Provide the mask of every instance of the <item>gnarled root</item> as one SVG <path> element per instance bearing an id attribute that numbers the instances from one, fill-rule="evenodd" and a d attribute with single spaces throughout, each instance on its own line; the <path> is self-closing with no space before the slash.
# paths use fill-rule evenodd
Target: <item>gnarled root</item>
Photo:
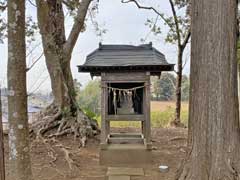
<path id="1" fill-rule="evenodd" d="M 86 143 L 86 141 L 88 137 L 92 137 L 100 133 L 100 130 L 97 121 L 86 116 L 80 109 L 76 111 L 76 116 L 72 116 L 71 114 L 63 115 L 63 113 L 56 105 L 55 107 L 53 104 L 51 105 L 45 109 L 45 111 L 40 113 L 37 120 L 36 121 L 32 123 L 30 132 L 32 136 L 34 135 L 38 138 L 44 136 L 51 138 L 52 137 L 57 137 L 69 134 L 74 134 L 74 139 L 76 140 L 79 136 L 80 140 L 80 145 L 84 147 Z"/>

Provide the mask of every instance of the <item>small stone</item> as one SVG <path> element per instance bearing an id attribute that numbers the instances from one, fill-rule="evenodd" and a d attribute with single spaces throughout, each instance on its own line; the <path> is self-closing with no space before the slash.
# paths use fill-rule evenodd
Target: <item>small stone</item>
<path id="1" fill-rule="evenodd" d="M 158 149 L 155 145 L 154 147 L 153 145 L 152 150 L 157 150 Z"/>
<path id="2" fill-rule="evenodd" d="M 160 165 L 159 168 L 160 172 L 161 172 L 165 173 L 169 171 L 169 167 L 165 165 Z"/>

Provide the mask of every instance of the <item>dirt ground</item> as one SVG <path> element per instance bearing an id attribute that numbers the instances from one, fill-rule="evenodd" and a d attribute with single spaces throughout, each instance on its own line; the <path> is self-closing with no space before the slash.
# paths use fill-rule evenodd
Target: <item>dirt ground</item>
<path id="1" fill-rule="evenodd" d="M 106 180 L 105 174 L 106 176 L 107 167 L 101 166 L 99 164 L 99 137 L 97 137 L 88 141 L 86 148 L 79 148 L 77 141 L 74 141 L 72 136 L 64 137 L 60 139 L 48 141 L 38 140 L 32 141 L 31 146 L 32 168 L 33 170 L 34 180 Z M 173 180 L 178 167 L 180 164 L 186 153 L 187 129 L 166 129 L 158 128 L 152 130 L 153 144 L 154 149 L 153 151 L 154 159 L 152 165 L 149 167 L 144 169 L 145 173 L 145 176 L 136 176 L 131 178 L 131 180 L 158 180 L 162 179 L 167 180 Z M 11 180 L 8 177 L 8 170 L 9 166 L 8 161 L 8 153 L 7 138 L 5 138 L 6 167 L 7 173 L 7 180 Z M 169 166 L 169 172 L 165 173 L 159 172 L 158 167 L 160 165 L 165 165 Z M 136 131 L 136 129 L 123 129 L 115 128 L 114 131 Z M 69 154 L 70 159 L 66 158 Z"/>

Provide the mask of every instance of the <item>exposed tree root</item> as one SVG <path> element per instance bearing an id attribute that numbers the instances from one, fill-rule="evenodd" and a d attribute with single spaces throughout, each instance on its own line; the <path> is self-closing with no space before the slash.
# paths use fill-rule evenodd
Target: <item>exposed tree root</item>
<path id="1" fill-rule="evenodd" d="M 31 126 L 31 131 L 30 129 L 31 136 L 35 136 L 36 138 L 47 137 L 49 138 L 63 136 L 69 134 L 74 134 L 74 140 L 75 140 L 80 137 L 80 146 L 85 146 L 88 137 L 92 137 L 100 133 L 100 129 L 99 129 L 97 121 L 86 116 L 80 109 L 76 111 L 75 116 L 70 113 L 67 114 L 61 111 L 58 107 L 53 104 L 49 105 L 44 111 L 40 113 L 36 121 L 33 122 Z"/>
<path id="2" fill-rule="evenodd" d="M 74 169 L 73 168 L 74 162 L 72 158 L 71 160 L 70 153 L 71 155 L 70 150 L 69 152 L 66 148 L 62 147 L 61 150 L 64 152 L 65 158 L 68 164 L 70 170 Z"/>
<path id="3" fill-rule="evenodd" d="M 52 166 L 46 168 L 52 168 L 56 170 L 59 174 L 65 177 L 67 175 L 63 173 L 60 173 L 61 171 L 57 169 L 55 162 L 57 161 L 60 154 L 58 154 L 58 150 L 61 150 L 63 153 L 63 155 L 68 165 L 70 171 L 72 171 L 74 167 L 78 167 L 78 164 L 70 157 L 74 156 L 74 153 L 69 150 L 72 148 L 62 145 L 64 144 L 59 143 L 59 141 L 54 138 L 49 139 L 49 138 L 38 137 L 40 138 L 36 140 L 36 143 L 41 143 L 45 146 L 47 151 L 47 155 L 51 158 L 50 163 Z M 56 168 L 53 168 L 54 167 Z"/>
<path id="4" fill-rule="evenodd" d="M 48 152 L 47 152 L 49 157 L 53 158 L 52 159 L 50 162 L 52 165 L 56 160 L 57 162 L 57 154 L 53 147 L 48 143 L 48 140 L 41 137 L 39 137 L 39 139 L 37 140 L 39 140 L 45 145 Z"/>

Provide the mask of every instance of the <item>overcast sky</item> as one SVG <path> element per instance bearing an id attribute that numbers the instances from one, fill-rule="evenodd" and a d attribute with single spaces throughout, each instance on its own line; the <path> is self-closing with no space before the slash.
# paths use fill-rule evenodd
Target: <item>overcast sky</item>
<path id="1" fill-rule="evenodd" d="M 87 22 L 87 29 L 84 33 L 80 34 L 78 41 L 74 49 L 72 56 L 71 64 L 73 76 L 82 84 L 84 85 L 91 79 L 88 73 L 78 73 L 76 66 L 84 63 L 86 55 L 87 55 L 97 48 L 100 41 L 104 44 L 129 44 L 138 45 L 142 43 L 140 38 L 145 38 L 147 35 L 146 43 L 153 42 L 153 46 L 163 53 L 164 53 L 169 63 L 176 63 L 177 55 L 177 51 L 176 46 L 165 43 L 164 38 L 168 29 L 164 25 L 161 21 L 159 23 L 161 26 L 163 33 L 157 37 L 151 34 L 149 36 L 149 29 L 145 24 L 147 18 L 156 18 L 156 15 L 152 12 L 148 10 L 140 10 L 133 4 L 122 4 L 120 0 L 100 0 L 99 7 L 99 12 L 96 17 L 98 22 L 103 28 L 107 29 L 107 33 L 102 37 L 97 37 L 93 26 L 91 22 Z M 43 57 L 27 75 L 28 77 L 28 92 L 49 92 L 51 89 L 48 74 Z M 5 40 L 5 44 L 0 44 L 0 52 L 1 56 L 0 65 L 0 82 L 2 86 L 6 86 L 7 49 L 7 43 Z M 160 11 L 166 14 L 171 14 L 168 0 L 161 0 L 161 4 L 156 0 L 149 0 L 147 5 L 154 5 Z M 41 43 L 30 57 L 29 55 L 27 64 L 30 64 L 33 59 L 36 59 L 42 51 Z M 36 15 L 36 10 L 34 6 L 28 5 L 27 8 L 27 14 L 31 14 L 35 19 Z M 71 17 L 66 17 L 66 29 L 67 33 L 70 31 L 72 23 Z M 37 40 L 29 47 L 32 48 L 40 43 L 40 35 L 35 36 Z M 189 62 L 184 69 L 184 73 L 188 75 L 189 69 Z M 189 57 L 189 50 L 187 50 L 184 57 Z M 156 6 L 154 2 L 158 2 L 161 7 Z"/>

